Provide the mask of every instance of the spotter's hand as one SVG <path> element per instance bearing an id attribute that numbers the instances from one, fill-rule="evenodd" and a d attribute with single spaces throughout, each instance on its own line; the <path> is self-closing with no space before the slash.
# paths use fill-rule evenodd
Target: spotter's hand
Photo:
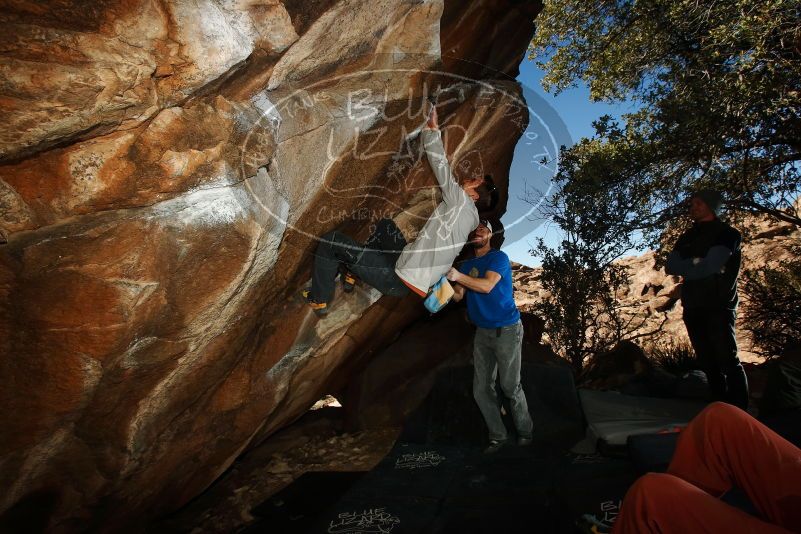
<path id="1" fill-rule="evenodd" d="M 456 269 L 452 267 L 451 267 L 446 274 L 446 278 L 450 281 L 454 282 L 458 282 L 462 275 L 463 274 Z"/>

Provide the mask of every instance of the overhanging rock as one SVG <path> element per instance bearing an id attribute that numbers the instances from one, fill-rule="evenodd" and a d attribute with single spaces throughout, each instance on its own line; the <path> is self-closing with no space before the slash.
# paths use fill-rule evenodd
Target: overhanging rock
<path id="1" fill-rule="evenodd" d="M 437 203 L 434 182 L 413 132 L 423 124 L 425 95 L 438 89 L 447 148 L 456 172 L 487 172 L 505 192 L 513 148 L 529 118 L 513 76 L 528 44 L 540 3 L 503 0 L 455 1 L 356 0 L 263 2 L 114 0 L 92 3 L 68 0 L 48 5 L 20 2 L 4 10 L 4 83 L 0 89 L 0 111 L 6 122 L 0 142 L 0 249 L 0 388 L 4 409 L 0 419 L 0 514 L 34 508 L 51 531 L 120 530 L 176 509 L 208 486 L 250 444 L 294 420 L 322 395 L 347 378 L 352 359 L 384 345 L 422 312 L 418 301 L 385 298 L 366 288 L 339 299 L 330 318 L 317 322 L 296 295 L 308 279 L 316 237 L 336 227 L 363 239 L 378 216 L 392 216 L 410 233 L 419 227 Z"/>

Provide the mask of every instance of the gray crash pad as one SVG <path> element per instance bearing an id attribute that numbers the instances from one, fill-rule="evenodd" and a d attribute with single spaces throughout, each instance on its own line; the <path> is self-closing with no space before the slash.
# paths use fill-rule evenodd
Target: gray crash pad
<path id="1" fill-rule="evenodd" d="M 624 447 L 629 436 L 644 434 L 653 434 L 674 431 L 685 426 L 705 407 L 707 403 L 690 400 L 657 398 L 625 395 L 617 392 L 579 389 L 579 396 L 587 424 L 587 437 L 580 447 L 593 447 L 598 440 L 611 447 Z"/>

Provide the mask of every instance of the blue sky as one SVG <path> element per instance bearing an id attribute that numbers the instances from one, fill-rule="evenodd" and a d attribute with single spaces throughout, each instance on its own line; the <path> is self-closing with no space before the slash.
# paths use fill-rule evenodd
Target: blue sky
<path id="1" fill-rule="evenodd" d="M 516 146 L 510 173 L 509 205 L 502 221 L 507 228 L 507 238 L 502 248 L 509 256 L 512 261 L 532 266 L 539 265 L 539 259 L 528 253 L 537 237 L 544 237 L 546 242 L 555 243 L 558 239 L 558 229 L 547 221 L 531 220 L 533 207 L 521 199 L 529 191 L 547 189 L 548 178 L 553 174 L 554 165 L 547 165 L 544 169 L 539 162 L 544 152 L 551 153 L 551 149 L 542 147 L 541 140 L 547 137 L 551 147 L 554 143 L 569 145 L 581 138 L 593 136 L 592 122 L 606 114 L 618 116 L 631 110 L 630 104 L 612 105 L 604 103 L 594 103 L 590 101 L 588 89 L 584 86 L 568 89 L 555 96 L 545 92 L 540 84 L 543 73 L 532 60 L 524 58 L 520 66 L 520 74 L 517 79 L 523 86 L 530 114 L 530 125 Z M 529 194 L 528 198 L 536 198 L 536 194 Z M 551 136 L 544 134 L 547 129 Z"/>

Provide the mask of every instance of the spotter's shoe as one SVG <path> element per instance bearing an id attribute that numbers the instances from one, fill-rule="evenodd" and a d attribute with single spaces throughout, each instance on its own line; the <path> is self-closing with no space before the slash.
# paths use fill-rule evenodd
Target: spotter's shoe
<path id="1" fill-rule="evenodd" d="M 490 440 L 488 447 L 484 449 L 484 454 L 494 454 L 504 446 L 506 445 L 506 440 Z"/>

